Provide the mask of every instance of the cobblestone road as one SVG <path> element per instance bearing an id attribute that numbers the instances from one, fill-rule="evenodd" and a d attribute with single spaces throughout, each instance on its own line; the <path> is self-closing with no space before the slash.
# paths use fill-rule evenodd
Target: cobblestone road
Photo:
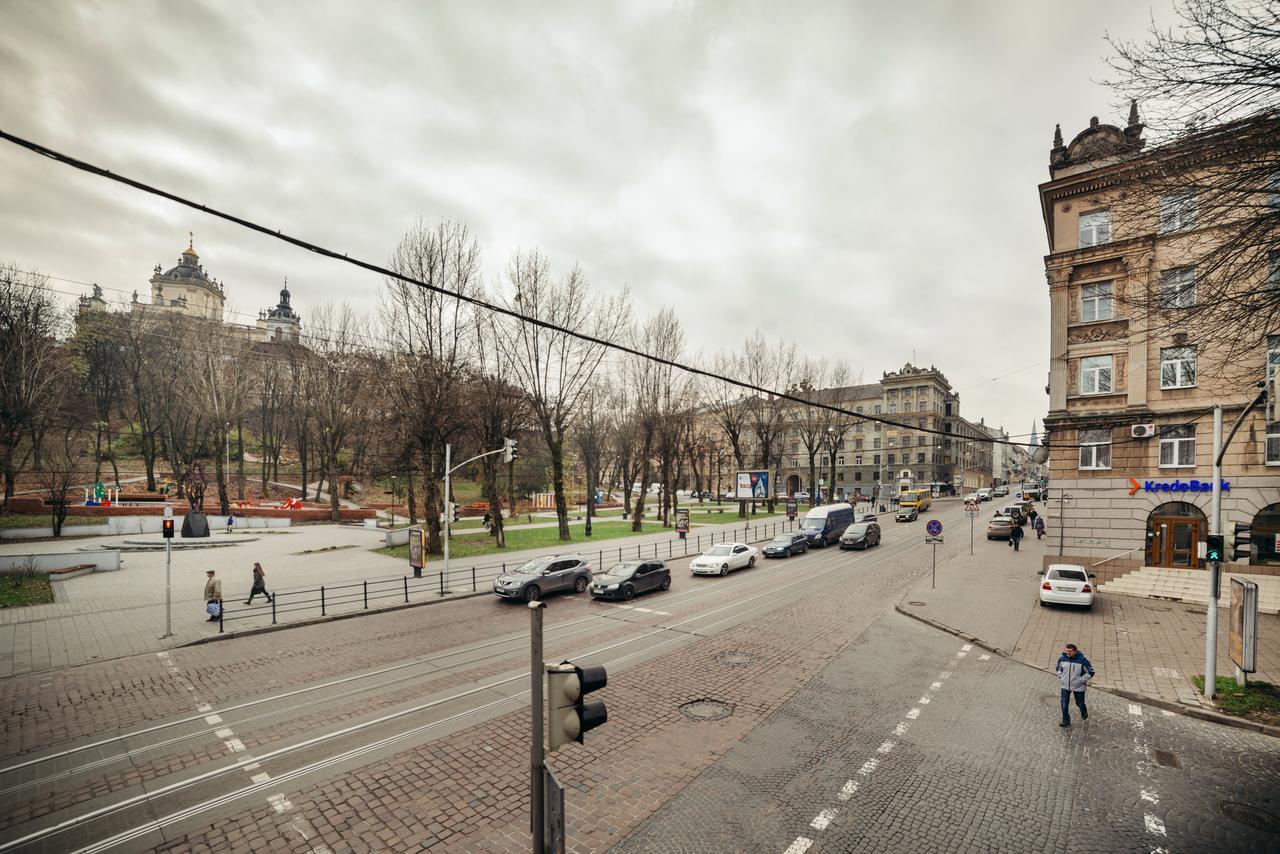
<path id="1" fill-rule="evenodd" d="M 1056 679 L 896 615 L 877 622 L 795 697 L 612 850 L 616 852 L 649 852 L 1048 851 L 1276 851 L 1280 844 L 1280 741 L 1167 713 L 1094 691 L 1089 694 L 1090 719 L 1060 730 Z"/>

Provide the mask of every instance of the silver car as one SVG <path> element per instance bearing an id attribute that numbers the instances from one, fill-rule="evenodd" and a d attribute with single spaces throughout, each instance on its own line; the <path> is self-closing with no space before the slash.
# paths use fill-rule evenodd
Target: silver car
<path id="1" fill-rule="evenodd" d="M 527 602 L 539 600 L 547 593 L 565 591 L 584 592 L 591 582 L 592 569 L 585 557 L 570 555 L 554 555 L 534 558 L 511 572 L 499 576 L 494 580 L 493 592 L 500 597 L 511 599 L 520 599 Z"/>

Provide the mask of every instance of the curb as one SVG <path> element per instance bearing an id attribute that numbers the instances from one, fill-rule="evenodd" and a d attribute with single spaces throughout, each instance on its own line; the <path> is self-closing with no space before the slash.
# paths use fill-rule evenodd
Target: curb
<path id="1" fill-rule="evenodd" d="M 1275 738 L 1280 738 L 1280 727 L 1271 726 L 1151 696 L 1121 688 L 1099 685 L 1089 685 L 1091 689 L 1096 690 L 1178 714 L 1226 726 L 1252 731 Z M 1053 671 L 1018 660 L 1010 653 L 975 636 L 935 620 L 908 611 L 898 603 L 893 607 L 897 613 L 964 640 L 1015 663 L 1052 675 Z"/>
<path id="2" fill-rule="evenodd" d="M 360 610 L 274 625 L 243 629 L 238 631 L 224 632 L 180 644 L 169 648 L 176 649 L 185 648 L 239 638 L 322 624 L 365 616 L 382 614 L 490 595 L 491 591 L 478 591 L 473 593 L 454 595 L 443 598 L 408 603 L 376 609 Z"/>

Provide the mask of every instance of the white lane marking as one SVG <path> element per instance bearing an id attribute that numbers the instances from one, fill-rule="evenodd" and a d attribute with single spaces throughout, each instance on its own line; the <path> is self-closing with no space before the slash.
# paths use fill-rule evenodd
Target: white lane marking
<path id="1" fill-rule="evenodd" d="M 952 671 L 942 671 L 939 676 L 940 680 L 946 680 L 952 675 Z"/>
<path id="2" fill-rule="evenodd" d="M 883 742 L 877 749 L 877 753 L 886 754 L 892 751 L 892 749 L 896 746 L 896 742 L 890 740 Z"/>
<path id="3" fill-rule="evenodd" d="M 208 704 L 202 704 L 197 707 L 197 711 L 201 713 L 212 712 L 212 706 Z"/>
<path id="4" fill-rule="evenodd" d="M 930 690 L 936 691 L 941 688 L 941 682 L 936 681 L 930 684 Z"/>
<path id="5" fill-rule="evenodd" d="M 156 652 L 156 656 L 163 659 L 169 657 L 169 653 L 165 651 Z"/>
<path id="6" fill-rule="evenodd" d="M 982 654 L 984 655 L 980 655 L 979 659 L 980 661 L 984 661 L 989 660 L 991 656 L 988 654 Z"/>
<path id="7" fill-rule="evenodd" d="M 961 651 L 966 652 L 966 653 L 973 649 L 973 645 L 971 644 L 967 643 L 961 647 Z"/>
<path id="8" fill-rule="evenodd" d="M 879 764 L 880 760 L 874 757 L 867 760 L 861 767 L 857 773 L 862 776 L 868 776 L 874 771 Z"/>
<path id="9" fill-rule="evenodd" d="M 813 829 L 820 830 L 824 830 L 830 823 L 838 813 L 838 808 L 828 808 L 823 810 L 811 821 L 810 825 Z"/>
<path id="10" fill-rule="evenodd" d="M 894 735 L 901 736 L 905 734 L 910 725 L 906 720 L 902 722 L 898 723 L 894 730 Z"/>
<path id="11" fill-rule="evenodd" d="M 1176 714 L 1171 711 L 1167 710 L 1161 710 L 1162 716 L 1172 717 Z"/>
<path id="12" fill-rule="evenodd" d="M 237 738 L 233 738 L 225 741 L 224 743 L 232 752 L 242 752 L 246 750 L 245 745 Z"/>
<path id="13" fill-rule="evenodd" d="M 1142 789 L 1140 792 L 1140 798 L 1144 801 L 1155 804 L 1159 803 L 1159 798 L 1156 793 L 1147 789 Z"/>
<path id="14" fill-rule="evenodd" d="M 1128 704 L 1128 710 L 1131 715 L 1137 716 L 1143 714 L 1140 706 L 1136 704 Z"/>
<path id="15" fill-rule="evenodd" d="M 255 762 L 250 764 L 243 766 L 242 770 L 249 772 L 258 770 L 261 766 L 261 763 Z"/>
<path id="16" fill-rule="evenodd" d="M 837 796 L 841 801 L 847 801 L 857 792 L 859 785 L 855 780 L 849 779 L 842 787 Z"/>
<path id="17" fill-rule="evenodd" d="M 956 653 L 955 656 L 958 659 L 965 657 L 967 653 L 962 651 Z"/>
<path id="18" fill-rule="evenodd" d="M 928 705 L 931 701 L 931 696 L 925 693 L 917 702 L 922 705 Z"/>
<path id="19" fill-rule="evenodd" d="M 913 708 L 906 713 L 906 717 L 910 720 L 914 720 L 918 718 L 921 712 L 919 708 Z"/>
<path id="20" fill-rule="evenodd" d="M 233 737 L 235 732 L 229 728 L 225 728 L 215 731 L 214 736 L 220 739 L 225 739 Z"/>
<path id="21" fill-rule="evenodd" d="M 262 772 L 263 773 L 258 773 L 251 776 L 252 782 L 257 783 L 263 783 L 269 780 L 270 778 L 269 774 Z"/>
<path id="22" fill-rule="evenodd" d="M 277 813 L 283 813 L 292 809 L 292 804 L 283 793 L 269 796 L 267 800 L 273 806 Z"/>
<path id="23" fill-rule="evenodd" d="M 214 725 L 219 724 L 224 722 L 220 715 L 214 714 L 205 717 L 205 722 L 210 725 Z"/>
<path id="24" fill-rule="evenodd" d="M 1144 815 L 1145 826 L 1148 833 L 1164 836 L 1168 835 L 1164 824 L 1160 818 L 1149 813 Z"/>
<path id="25" fill-rule="evenodd" d="M 784 854 L 803 854 L 813 845 L 813 840 L 806 837 L 801 836 L 796 838 L 784 852 Z"/>

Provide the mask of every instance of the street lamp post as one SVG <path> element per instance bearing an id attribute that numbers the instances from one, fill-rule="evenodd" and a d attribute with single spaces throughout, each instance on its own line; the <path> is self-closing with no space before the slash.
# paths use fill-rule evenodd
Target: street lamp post
<path id="1" fill-rule="evenodd" d="M 391 475 L 391 489 L 393 500 L 390 510 L 391 518 L 390 528 L 394 529 L 395 521 L 395 505 L 398 500 L 398 492 L 397 475 Z"/>
<path id="2" fill-rule="evenodd" d="M 226 421 L 226 429 L 224 433 L 225 441 L 225 474 L 224 483 L 229 485 L 230 472 L 229 439 L 231 423 Z M 230 490 L 228 485 L 227 492 L 229 498 Z M 305 483 L 304 485 L 304 493 L 305 491 Z"/>

